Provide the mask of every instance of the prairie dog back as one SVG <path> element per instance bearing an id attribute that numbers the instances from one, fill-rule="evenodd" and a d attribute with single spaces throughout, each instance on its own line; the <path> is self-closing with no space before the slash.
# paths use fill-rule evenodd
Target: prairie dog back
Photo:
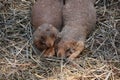
<path id="1" fill-rule="evenodd" d="M 62 10 L 61 12 L 62 8 L 63 3 L 62 5 L 62 0 L 37 0 L 33 6 L 32 9 L 32 23 L 34 28 L 36 29 L 36 28 L 44 23 L 46 23 L 51 24 L 59 30 L 61 29 L 62 19 Z"/>
<path id="2" fill-rule="evenodd" d="M 67 27 L 64 27 L 61 33 L 64 34 L 66 34 L 66 38 L 67 36 L 71 36 L 72 33 L 73 37 L 78 36 L 80 36 L 76 34 L 82 33 L 80 34 L 84 34 L 85 37 L 90 31 L 91 33 L 92 28 L 93 29 L 96 22 L 96 10 L 94 6 L 94 3 L 90 0 L 67 0 L 66 3 L 66 4 L 63 9 L 64 25 Z M 75 35 L 73 34 L 74 32 L 75 34 Z"/>

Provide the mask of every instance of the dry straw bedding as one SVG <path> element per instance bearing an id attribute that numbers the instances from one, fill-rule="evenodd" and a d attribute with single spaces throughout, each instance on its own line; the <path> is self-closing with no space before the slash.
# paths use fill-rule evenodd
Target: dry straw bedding
<path id="1" fill-rule="evenodd" d="M 76 61 L 69 61 L 61 60 L 57 58 L 43 58 L 38 54 L 33 54 L 37 52 L 36 51 L 33 46 L 32 43 L 32 34 L 33 30 L 31 27 L 31 19 L 30 15 L 31 7 L 35 1 L 33 0 L 0 0 L 0 80 L 120 80 L 120 0 L 96 0 L 95 6 L 97 11 L 97 21 L 95 30 L 90 34 L 86 41 L 86 48 L 83 52 L 79 59 L 74 60 Z"/>

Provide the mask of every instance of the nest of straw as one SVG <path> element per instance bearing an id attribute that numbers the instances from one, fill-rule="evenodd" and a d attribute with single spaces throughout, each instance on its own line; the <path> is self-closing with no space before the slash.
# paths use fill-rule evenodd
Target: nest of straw
<path id="1" fill-rule="evenodd" d="M 31 11 L 31 7 L 35 1 L 36 0 L 0 0 L 0 80 L 120 80 L 120 0 L 96 0 L 95 6 L 97 11 L 97 21 L 95 30 L 90 34 L 86 41 L 86 47 L 84 51 L 82 53 L 79 59 L 77 59 L 74 61 L 66 61 L 56 58 L 43 58 L 39 55 L 41 54 L 33 54 L 37 52 L 36 51 L 33 46 L 32 43 L 32 34 L 33 30 L 31 26 L 31 17 L 30 15 Z"/>

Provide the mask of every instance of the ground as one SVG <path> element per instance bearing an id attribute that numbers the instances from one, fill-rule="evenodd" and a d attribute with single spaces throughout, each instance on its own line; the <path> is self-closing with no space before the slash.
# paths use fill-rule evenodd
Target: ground
<path id="1" fill-rule="evenodd" d="M 97 11 L 97 21 L 95 30 L 90 34 L 86 41 L 86 45 L 85 49 L 80 56 L 81 57 L 77 59 L 73 61 L 71 61 L 61 60 L 57 58 L 42 58 L 39 52 L 37 55 L 36 50 L 32 44 L 32 36 L 33 28 L 32 30 L 30 11 L 31 13 L 31 7 L 35 1 L 36 0 L 0 0 L 0 80 L 120 80 L 120 0 L 96 0 L 95 6 Z"/>

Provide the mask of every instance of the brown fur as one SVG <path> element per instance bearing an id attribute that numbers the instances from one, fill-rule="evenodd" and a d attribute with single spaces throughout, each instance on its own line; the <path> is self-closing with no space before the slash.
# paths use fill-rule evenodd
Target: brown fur
<path id="1" fill-rule="evenodd" d="M 64 24 L 65 22 L 64 27 L 61 33 L 61 39 L 59 43 L 58 44 L 58 50 L 57 54 L 58 56 L 67 57 L 65 56 L 69 55 L 69 59 L 73 59 L 78 56 L 83 49 L 84 49 L 84 45 L 85 45 L 84 43 L 87 36 L 91 31 L 94 27 L 96 22 L 96 12 L 95 10 L 93 1 L 89 0 L 66 0 L 66 3 L 63 10 Z"/>
<path id="2" fill-rule="evenodd" d="M 32 10 L 32 21 L 33 27 L 35 30 L 33 37 L 34 43 L 37 48 L 41 51 L 43 51 L 45 49 L 52 47 L 57 36 L 58 32 L 59 31 L 61 30 L 62 18 L 62 0 L 37 0 L 37 2 L 33 5 Z"/>

